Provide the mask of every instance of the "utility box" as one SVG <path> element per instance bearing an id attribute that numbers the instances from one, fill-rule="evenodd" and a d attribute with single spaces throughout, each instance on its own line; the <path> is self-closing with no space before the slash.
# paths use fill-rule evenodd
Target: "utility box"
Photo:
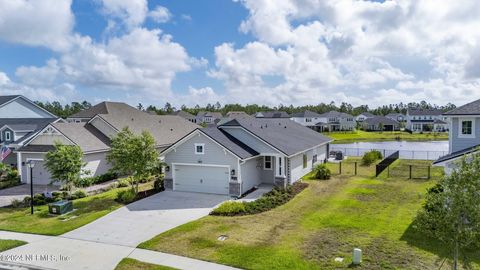
<path id="1" fill-rule="evenodd" d="M 352 261 L 353 265 L 360 265 L 362 261 L 362 250 L 358 248 L 354 248 L 353 253 L 353 259 Z"/>
<path id="2" fill-rule="evenodd" d="M 66 201 L 60 201 L 52 203 L 49 204 L 49 213 L 51 214 L 60 215 L 73 211 L 73 203 L 70 201 L 64 200 Z"/>

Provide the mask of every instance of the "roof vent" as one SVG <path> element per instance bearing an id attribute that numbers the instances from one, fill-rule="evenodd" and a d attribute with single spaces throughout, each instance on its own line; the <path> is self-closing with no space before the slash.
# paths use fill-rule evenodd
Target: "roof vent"
<path id="1" fill-rule="evenodd" d="M 131 121 L 134 121 L 134 118 L 131 118 Z"/>
<path id="2" fill-rule="evenodd" d="M 173 131 L 173 128 L 171 128 L 170 131 Z"/>
<path id="3" fill-rule="evenodd" d="M 285 130 L 287 127 L 288 126 L 284 126 Z"/>

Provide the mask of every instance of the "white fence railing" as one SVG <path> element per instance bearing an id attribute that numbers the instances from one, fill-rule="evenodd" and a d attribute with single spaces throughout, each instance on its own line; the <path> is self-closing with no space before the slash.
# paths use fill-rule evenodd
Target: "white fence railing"
<path id="1" fill-rule="evenodd" d="M 400 159 L 425 160 L 436 160 L 441 157 L 446 155 L 449 153 L 446 151 L 437 151 L 405 150 L 395 150 L 372 148 L 347 148 L 340 146 L 335 146 L 333 143 L 330 147 L 330 151 L 340 151 L 346 156 L 363 156 L 367 152 L 373 150 L 377 150 L 381 152 L 384 157 L 388 156 L 398 151 L 399 151 Z"/>

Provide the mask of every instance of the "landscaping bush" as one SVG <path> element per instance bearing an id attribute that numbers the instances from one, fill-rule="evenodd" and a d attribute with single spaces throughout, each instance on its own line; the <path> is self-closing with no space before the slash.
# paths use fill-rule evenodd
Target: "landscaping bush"
<path id="1" fill-rule="evenodd" d="M 74 195 L 78 198 L 82 198 L 87 197 L 87 193 L 83 190 L 79 189 L 80 190 L 76 190 L 73 194 Z"/>
<path id="2" fill-rule="evenodd" d="M 281 188 L 275 188 L 271 191 L 265 194 L 257 200 L 250 202 L 226 202 L 221 205 L 210 213 L 211 215 L 224 216 L 232 216 L 254 214 L 264 212 L 284 204 L 290 200 L 307 187 L 308 187 L 308 184 L 301 182 L 296 182 L 285 189 Z"/>
<path id="3" fill-rule="evenodd" d="M 46 203 L 45 196 L 42 194 L 35 194 L 33 197 L 33 205 L 38 206 L 47 204 Z"/>
<path id="4" fill-rule="evenodd" d="M 13 199 L 11 202 L 11 206 L 14 208 L 19 208 L 26 207 L 26 204 L 25 206 L 24 201 L 17 199 Z"/>
<path id="5" fill-rule="evenodd" d="M 97 176 L 96 179 L 95 184 L 98 184 L 113 180 L 118 178 L 118 174 L 115 172 L 108 172 L 102 175 Z"/>
<path id="6" fill-rule="evenodd" d="M 384 159 L 383 158 L 383 156 L 380 151 L 374 150 L 373 150 L 364 154 L 364 155 L 362 158 L 362 165 L 367 166 L 369 166 L 376 162 L 378 160 Z"/>
<path id="7" fill-rule="evenodd" d="M 117 193 L 117 197 L 116 200 L 121 203 L 126 204 L 130 203 L 134 201 L 137 195 L 134 189 L 133 188 L 129 188 L 131 189 L 122 190 Z"/>
<path id="8" fill-rule="evenodd" d="M 127 178 L 121 178 L 123 179 L 118 179 L 118 183 L 117 187 L 127 187 L 131 184 L 130 183 Z"/>
<path id="9" fill-rule="evenodd" d="M 331 175 L 331 171 L 330 170 L 326 165 L 327 164 L 318 164 L 314 169 L 314 175 L 315 179 L 326 180 L 330 179 Z"/>
<path id="10" fill-rule="evenodd" d="M 164 181 L 163 177 L 160 177 L 156 179 L 154 183 L 154 188 L 155 190 L 161 192 L 159 191 L 164 191 L 165 189 L 164 185 Z"/>
<path id="11" fill-rule="evenodd" d="M 233 201 L 227 201 L 212 211 L 211 215 L 228 216 L 233 216 L 243 214 L 246 212 L 246 206 L 245 208 L 246 203 Z"/>
<path id="12" fill-rule="evenodd" d="M 82 188 L 91 186 L 97 184 L 103 183 L 112 180 L 116 179 L 118 177 L 117 173 L 113 172 L 108 172 L 106 173 L 101 175 L 90 177 L 86 177 L 78 179 L 74 182 L 75 187 L 79 187 Z"/>
<path id="13" fill-rule="evenodd" d="M 75 187 L 80 188 L 88 187 L 94 184 L 96 180 L 96 178 L 94 177 L 83 177 L 85 178 L 80 178 L 75 181 L 74 182 Z"/>

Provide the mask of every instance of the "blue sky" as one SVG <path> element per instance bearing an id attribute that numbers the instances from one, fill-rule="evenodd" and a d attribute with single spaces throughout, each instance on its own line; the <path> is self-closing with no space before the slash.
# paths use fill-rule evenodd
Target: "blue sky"
<path id="1" fill-rule="evenodd" d="M 461 4 L 430 0 L 421 1 L 291 0 L 274 1 L 264 0 L 210 0 L 196 1 L 174 0 L 0 0 L 0 94 L 23 94 L 35 100 L 68 102 L 79 100 L 95 102 L 106 100 L 117 100 L 135 104 L 139 102 L 161 106 L 168 101 L 177 106 L 213 103 L 254 103 L 270 105 L 289 104 L 299 105 L 333 101 L 375 106 L 384 104 L 425 100 L 438 104 L 467 102 L 480 96 L 480 56 L 478 48 L 480 41 L 480 4 L 473 0 L 461 0 Z"/>

